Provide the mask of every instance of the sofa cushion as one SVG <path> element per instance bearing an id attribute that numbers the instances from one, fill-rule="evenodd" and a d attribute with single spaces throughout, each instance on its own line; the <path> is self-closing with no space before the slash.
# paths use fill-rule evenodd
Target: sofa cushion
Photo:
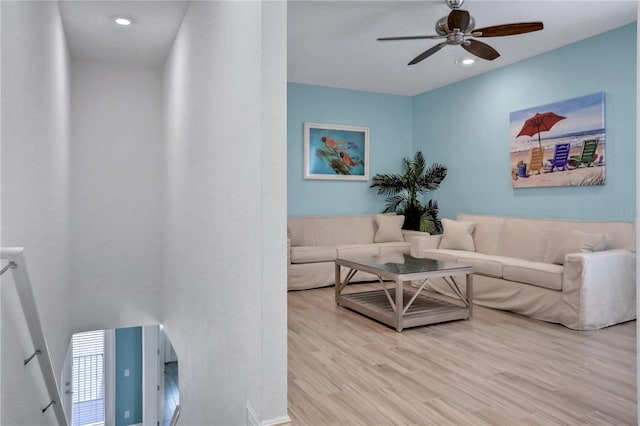
<path id="1" fill-rule="evenodd" d="M 526 218 L 506 218 L 502 230 L 500 237 L 500 241 L 496 255 L 507 256 L 527 260 L 534 262 L 543 262 L 545 251 L 551 230 L 550 229 L 552 222 L 550 221 L 525 219 Z"/>
<path id="2" fill-rule="evenodd" d="M 556 246 L 552 262 L 556 264 L 564 264 L 564 261 L 567 254 L 572 253 L 586 252 L 601 251 L 607 248 L 609 238 L 606 234 L 598 233 L 588 233 L 578 230 L 574 230 L 566 235 L 565 233 L 563 240 Z"/>
<path id="3" fill-rule="evenodd" d="M 475 228 L 475 222 L 457 221 L 446 219 L 442 219 L 443 231 L 443 236 L 439 248 L 444 249 L 449 249 L 469 251 L 475 251 L 475 248 L 472 234 Z"/>
<path id="4" fill-rule="evenodd" d="M 328 247 L 337 245 L 352 244 L 357 244 L 357 238 L 354 226 L 354 218 L 348 217 L 332 217 L 328 218 L 313 218 L 313 226 L 315 233 L 316 243 L 315 245 Z"/>
<path id="5" fill-rule="evenodd" d="M 441 249 L 428 249 L 424 250 L 420 250 L 417 257 L 439 260 L 447 262 L 456 262 L 461 251 L 457 250 Z"/>
<path id="6" fill-rule="evenodd" d="M 404 215 L 386 215 L 380 214 L 375 216 L 375 220 L 377 225 L 377 230 L 375 234 L 374 241 L 375 243 L 396 242 L 401 242 L 405 240 L 402 233 L 402 226 L 404 223 Z"/>
<path id="7" fill-rule="evenodd" d="M 405 253 L 399 252 L 387 252 L 389 253 L 381 254 L 376 258 L 376 263 L 381 265 L 386 264 L 404 264 L 406 260 L 405 257 Z"/>
<path id="8" fill-rule="evenodd" d="M 358 257 L 375 256 L 379 254 L 379 247 L 375 244 L 368 244 L 364 245 L 349 245 L 339 246 L 336 248 L 337 256 L 342 258 L 347 257 Z"/>
<path id="9" fill-rule="evenodd" d="M 457 263 L 473 267 L 473 273 L 498 278 L 503 278 L 503 266 L 505 262 L 509 262 L 511 258 L 501 256 L 497 256 L 474 252 L 468 252 L 461 252 L 457 258 Z"/>
<path id="10" fill-rule="evenodd" d="M 313 246 L 299 246 L 295 247 L 291 247 L 291 263 L 308 263 L 321 262 L 334 261 L 336 257 L 337 252 L 335 247 Z"/>
<path id="11" fill-rule="evenodd" d="M 411 246 L 409 242 L 393 242 L 389 243 L 382 243 L 376 244 L 379 248 L 379 256 L 383 256 L 390 253 L 404 253 L 409 254 L 411 250 Z"/>
<path id="12" fill-rule="evenodd" d="M 503 278 L 510 281 L 518 282 L 549 289 L 561 291 L 563 278 L 564 266 L 546 263 L 528 261 L 514 258 L 506 259 L 503 268 Z"/>

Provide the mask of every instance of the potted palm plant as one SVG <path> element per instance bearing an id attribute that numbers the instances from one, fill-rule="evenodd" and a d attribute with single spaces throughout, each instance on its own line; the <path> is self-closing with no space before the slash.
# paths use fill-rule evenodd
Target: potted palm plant
<path id="1" fill-rule="evenodd" d="M 403 229 L 412 230 L 417 230 L 434 234 L 442 234 L 442 225 L 438 215 L 438 202 L 430 199 L 426 204 L 422 204 L 418 197 L 425 194 L 429 191 L 437 189 L 448 173 L 446 166 L 435 163 L 427 168 L 422 152 L 418 150 L 412 159 L 404 157 L 403 164 L 405 170 L 404 174 L 377 174 L 373 176 L 370 188 L 377 188 L 378 194 L 387 196 L 387 204 L 384 212 L 394 212 L 405 216 Z"/>

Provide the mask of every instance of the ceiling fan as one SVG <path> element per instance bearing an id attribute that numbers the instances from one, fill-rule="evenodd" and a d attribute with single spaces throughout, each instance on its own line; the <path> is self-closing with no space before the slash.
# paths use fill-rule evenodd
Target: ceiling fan
<path id="1" fill-rule="evenodd" d="M 487 44 L 475 39 L 481 37 L 497 37 L 514 35 L 543 30 L 543 22 L 529 22 L 505 24 L 475 29 L 475 21 L 468 11 L 459 9 L 465 0 L 444 0 L 451 10 L 448 16 L 443 17 L 438 20 L 435 28 L 437 35 L 409 36 L 377 38 L 378 41 L 429 39 L 446 39 L 446 40 L 426 50 L 409 62 L 408 65 L 417 64 L 440 50 L 447 45 L 459 45 L 471 54 L 487 60 L 494 60 L 500 56 L 499 52 Z"/>

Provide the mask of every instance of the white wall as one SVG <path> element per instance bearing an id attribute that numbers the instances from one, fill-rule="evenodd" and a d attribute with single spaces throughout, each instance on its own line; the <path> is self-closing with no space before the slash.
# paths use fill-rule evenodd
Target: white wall
<path id="1" fill-rule="evenodd" d="M 56 372 L 61 369 L 70 332 L 163 322 L 180 358 L 182 424 L 246 424 L 249 404 L 260 423 L 286 421 L 286 117 L 286 6 L 285 2 L 197 2 L 191 6 L 163 75 L 161 70 L 73 60 L 69 87 L 69 59 L 56 2 L 2 2 L 2 244 L 25 246 L 34 288 Z M 32 351 L 18 312 L 17 302 L 6 277 L 2 287 L 2 424 L 52 424 L 52 412 L 43 415 L 34 400 L 45 399 L 36 369 L 22 369 L 22 359 Z"/>
<path id="2" fill-rule="evenodd" d="M 636 84 L 636 208 L 636 212 L 640 212 L 640 119 L 640 85 Z M 640 329 L 636 326 L 636 389 L 637 397 L 636 401 L 640 401 L 640 373 Z M 640 7 L 638 8 L 638 18 L 636 23 L 637 27 L 637 51 L 638 51 L 636 68 L 637 82 L 640 82 Z M 637 318 L 640 318 L 640 276 L 636 277 L 636 304 Z M 636 242 L 637 246 L 636 253 L 640 252 L 640 229 L 638 225 L 636 213 Z M 636 271 L 640 270 L 640 257 L 636 256 Z M 640 404 L 637 404 L 637 415 L 640 423 Z M 638 1 L 638 5 L 640 6 L 640 1 Z"/>
<path id="3" fill-rule="evenodd" d="M 287 169 L 286 165 L 287 133 L 286 127 L 287 119 L 286 49 L 287 37 L 287 3 L 283 1 L 268 1 L 263 3 L 262 37 L 262 132 L 264 136 L 261 145 L 268 148 L 262 150 L 262 230 L 263 249 L 262 254 L 262 365 L 262 412 L 260 416 L 262 420 L 282 421 L 287 412 L 287 314 L 286 228 L 287 210 Z"/>
<path id="4" fill-rule="evenodd" d="M 1 55 L 2 59 L 1 98 L 2 106 L 1 155 L 1 246 L 24 246 L 26 261 L 40 316 L 55 370 L 59 371 L 62 365 L 70 332 L 69 311 L 62 306 L 67 305 L 70 294 L 69 179 L 69 105 L 68 92 L 69 60 L 57 2 L 1 2 Z M 25 424 L 34 425 L 54 423 L 53 409 L 42 415 L 40 410 L 49 403 L 42 387 L 40 371 L 35 361 L 23 369 L 22 360 L 35 350 L 29 339 L 10 274 L 5 274 L 2 279 L 1 343 L 2 361 L 0 366 L 2 411 L 0 415 L 0 424 L 7 425 Z"/>
<path id="5" fill-rule="evenodd" d="M 285 200 L 286 196 L 285 111 L 286 22 L 284 5 L 256 2 L 193 2 L 188 11 L 165 69 L 167 147 L 166 152 L 167 175 L 164 314 L 163 325 L 177 352 L 180 364 L 181 424 L 247 424 L 246 404 L 251 405 L 260 422 L 286 418 L 286 341 Z"/>
<path id="6" fill-rule="evenodd" d="M 162 120 L 162 72 L 160 68 L 114 64 L 73 58 L 71 69 L 71 96 L 72 250 L 73 314 L 75 331 L 116 328 L 159 323 L 162 276 L 161 252 L 163 127 Z"/>

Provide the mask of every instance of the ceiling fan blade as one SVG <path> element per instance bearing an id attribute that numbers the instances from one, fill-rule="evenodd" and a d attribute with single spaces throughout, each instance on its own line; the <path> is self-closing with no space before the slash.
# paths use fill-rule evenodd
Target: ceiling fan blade
<path id="1" fill-rule="evenodd" d="M 468 11 L 464 10 L 455 9 L 450 12 L 447 21 L 448 28 L 452 30 L 455 28 L 459 29 L 461 32 L 465 32 L 469 26 L 470 20 L 470 16 Z"/>
<path id="2" fill-rule="evenodd" d="M 442 42 L 442 43 L 436 45 L 425 51 L 416 57 L 410 62 L 409 61 L 408 65 L 413 65 L 418 63 L 432 55 L 442 49 L 447 44 L 446 42 Z"/>
<path id="3" fill-rule="evenodd" d="M 464 49 L 473 54 L 481 58 L 488 60 L 493 60 L 499 57 L 501 55 L 496 50 L 487 44 L 484 43 L 477 40 L 468 40 L 461 44 Z"/>
<path id="4" fill-rule="evenodd" d="M 444 36 L 436 35 L 425 35 L 423 36 L 410 36 L 390 37 L 386 37 L 376 39 L 379 41 L 405 40 L 426 39 L 439 39 L 444 38 Z"/>
<path id="5" fill-rule="evenodd" d="M 471 34 L 475 37 L 494 37 L 514 35 L 538 31 L 543 29 L 543 22 L 526 22 L 524 23 L 517 23 L 492 26 L 474 30 Z"/>

